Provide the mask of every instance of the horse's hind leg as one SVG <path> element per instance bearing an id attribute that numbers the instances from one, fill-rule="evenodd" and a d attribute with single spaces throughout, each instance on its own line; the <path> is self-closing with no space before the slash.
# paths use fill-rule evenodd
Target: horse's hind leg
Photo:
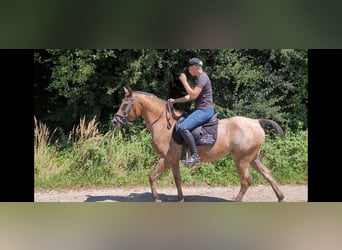
<path id="1" fill-rule="evenodd" d="M 241 202 L 244 195 L 251 184 L 251 180 L 249 175 L 248 164 L 249 166 L 249 161 L 245 159 L 241 159 L 239 160 L 235 160 L 235 162 L 240 179 L 240 181 L 241 185 L 240 190 L 235 200 L 237 202 Z"/>
<path id="2" fill-rule="evenodd" d="M 165 159 L 164 158 L 160 158 L 158 163 L 156 167 L 152 173 L 149 178 L 151 189 L 152 194 L 152 198 L 153 198 L 155 202 L 161 202 L 161 201 L 158 194 L 156 190 L 156 183 L 155 185 L 156 180 L 158 177 L 159 176 L 168 169 L 168 168 L 165 163 Z"/>
<path id="3" fill-rule="evenodd" d="M 182 192 L 181 183 L 181 178 L 180 171 L 179 162 L 176 162 L 178 163 L 172 166 L 172 171 L 174 178 L 177 189 L 178 197 L 178 201 L 184 202 L 184 197 Z"/>
<path id="4" fill-rule="evenodd" d="M 268 181 L 275 193 L 277 197 L 279 202 L 281 202 L 284 198 L 285 197 L 281 191 L 280 190 L 269 169 L 260 161 L 259 156 L 259 152 L 253 160 L 252 159 L 251 165 Z"/>

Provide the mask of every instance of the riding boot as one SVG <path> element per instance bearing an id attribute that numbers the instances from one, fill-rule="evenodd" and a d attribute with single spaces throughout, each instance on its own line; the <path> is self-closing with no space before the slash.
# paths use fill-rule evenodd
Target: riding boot
<path id="1" fill-rule="evenodd" d="M 189 147 L 192 154 L 185 162 L 185 165 L 191 166 L 192 165 L 198 165 L 200 162 L 200 158 L 198 154 L 196 144 L 193 136 L 189 130 L 180 130 L 180 132 L 184 140 Z"/>

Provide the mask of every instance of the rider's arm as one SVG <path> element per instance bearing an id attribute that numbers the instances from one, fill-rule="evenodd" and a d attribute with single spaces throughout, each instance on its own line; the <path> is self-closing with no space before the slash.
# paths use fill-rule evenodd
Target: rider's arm
<path id="1" fill-rule="evenodd" d="M 187 78 L 185 74 L 183 72 L 180 76 L 180 79 L 190 99 L 186 101 L 189 101 L 194 100 L 198 97 L 202 90 L 202 88 L 198 87 L 196 87 L 192 88 L 189 84 L 187 80 Z"/>
<path id="2" fill-rule="evenodd" d="M 172 103 L 182 103 L 191 101 L 190 95 L 186 95 L 186 96 L 175 99 L 170 98 L 172 99 L 170 99 L 168 100 Z"/>

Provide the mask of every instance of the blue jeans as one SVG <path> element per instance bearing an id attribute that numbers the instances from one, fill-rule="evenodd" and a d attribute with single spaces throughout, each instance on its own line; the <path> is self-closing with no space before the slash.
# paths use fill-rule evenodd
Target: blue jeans
<path id="1" fill-rule="evenodd" d="M 179 129 L 182 130 L 190 130 L 190 131 L 199 126 L 205 123 L 210 120 L 210 118 L 215 114 L 214 109 L 206 108 L 208 109 L 202 108 L 198 108 L 193 112 L 184 120 L 183 120 L 179 126 Z"/>

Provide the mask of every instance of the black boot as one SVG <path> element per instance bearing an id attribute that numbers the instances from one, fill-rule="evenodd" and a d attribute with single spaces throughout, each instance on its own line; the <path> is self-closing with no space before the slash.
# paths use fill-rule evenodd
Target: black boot
<path id="1" fill-rule="evenodd" d="M 184 140 L 189 147 L 192 154 L 185 162 L 185 165 L 191 166 L 192 165 L 198 165 L 200 162 L 200 158 L 198 154 L 197 149 L 194 138 L 190 131 L 188 130 L 180 130 L 180 134 L 181 134 Z"/>

